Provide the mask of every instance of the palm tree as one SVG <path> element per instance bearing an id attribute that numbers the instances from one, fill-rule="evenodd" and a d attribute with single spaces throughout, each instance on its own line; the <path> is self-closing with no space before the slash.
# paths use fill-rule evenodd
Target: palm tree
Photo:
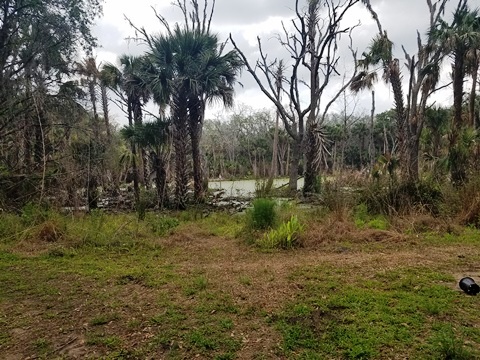
<path id="1" fill-rule="evenodd" d="M 477 128 L 479 124 L 479 120 L 478 108 L 476 108 L 476 101 L 477 97 L 476 95 L 477 91 L 478 73 L 480 69 L 480 46 L 472 48 L 467 52 L 466 59 L 466 70 L 467 74 L 471 76 L 472 80 L 472 85 L 469 97 L 469 125 L 473 128 Z"/>
<path id="2" fill-rule="evenodd" d="M 236 53 L 232 51 L 223 55 L 216 36 L 208 33 L 177 27 L 166 36 L 162 35 L 151 38 L 149 58 L 151 65 L 149 69 L 149 83 L 157 103 L 169 103 L 171 108 L 174 133 L 176 196 L 177 206 L 183 209 L 186 205 L 186 197 L 188 178 L 187 165 L 188 137 L 190 137 L 192 150 L 195 198 L 202 201 L 204 192 L 200 147 L 200 142 L 206 106 L 208 102 L 219 101 L 230 107 L 233 103 L 233 88 L 242 65 Z"/>
<path id="3" fill-rule="evenodd" d="M 480 41 L 480 19 L 478 9 L 472 10 L 468 7 L 467 0 L 460 0 L 454 13 L 451 25 L 444 21 L 440 21 L 438 26 L 432 30 L 432 34 L 436 40 L 439 47 L 443 49 L 444 53 L 452 57 L 453 81 L 454 113 L 449 141 L 449 161 L 451 168 L 452 181 L 457 184 L 463 183 L 466 179 L 466 166 L 468 155 L 462 150 L 464 147 L 458 144 L 459 137 L 462 130 L 466 125 L 463 119 L 462 105 L 463 101 L 463 85 L 466 74 L 466 70 L 467 56 L 472 49 L 478 48 Z"/>
<path id="4" fill-rule="evenodd" d="M 101 100 L 105 127 L 107 139 L 108 142 L 112 141 L 111 140 L 110 119 L 109 112 L 109 108 L 108 85 L 108 78 L 105 78 L 105 74 L 103 72 L 99 71 L 99 83 L 101 94 Z"/>
<path id="5" fill-rule="evenodd" d="M 218 50 L 218 40 L 215 36 L 207 34 L 202 35 L 209 38 L 204 53 L 200 55 L 200 61 L 198 67 L 192 75 L 192 77 L 197 79 L 198 85 L 190 88 L 189 107 L 189 128 L 192 148 L 194 187 L 195 197 L 197 201 L 203 201 L 204 194 L 206 190 L 203 173 L 201 159 L 200 144 L 205 113 L 207 103 L 221 102 L 225 107 L 233 107 L 234 84 L 236 83 L 242 64 L 236 52 L 231 51 L 223 55 Z"/>
<path id="6" fill-rule="evenodd" d="M 426 108 L 428 99 L 436 87 L 439 79 L 440 63 L 443 57 L 443 52 L 435 43 L 434 29 L 443 21 L 441 18 L 448 0 L 427 1 L 430 13 L 430 22 L 428 34 L 424 41 L 419 34 L 417 41 L 418 49 L 415 55 L 411 56 L 403 49 L 407 61 L 409 80 L 406 102 L 404 100 L 402 85 L 402 77 L 398 59 L 393 58 L 392 43 L 378 22 L 379 34 L 374 40 L 368 52 L 364 53 L 364 57 L 360 62 L 366 71 L 361 72 L 352 84 L 351 89 L 356 92 L 365 87 L 370 88 L 376 79 L 374 75 L 366 70 L 373 66 L 381 65 L 383 69 L 383 79 L 391 84 L 394 97 L 397 129 L 397 139 L 400 163 L 402 171 L 409 181 L 417 181 L 419 176 L 419 168 L 418 164 L 420 139 L 424 125 Z"/>
<path id="7" fill-rule="evenodd" d="M 105 64 L 102 69 L 102 81 L 120 98 L 123 105 L 126 105 L 126 113 L 128 120 L 129 126 L 137 125 L 141 125 L 143 120 L 143 107 L 149 99 L 151 95 L 150 91 L 144 79 L 145 58 L 125 55 L 120 57 L 120 69 L 112 64 Z M 136 157 L 137 153 L 137 144 L 131 141 L 131 149 L 133 156 L 132 164 L 135 198 L 138 202 L 140 193 L 139 186 L 139 182 L 144 183 L 145 171 L 144 167 L 140 166 L 143 170 L 141 178 L 139 175 Z M 140 154 L 142 154 L 140 165 L 144 164 L 143 157 L 143 149 Z"/>
<path id="8" fill-rule="evenodd" d="M 170 125 L 170 120 L 157 119 L 155 122 L 148 122 L 140 125 L 124 127 L 120 132 L 124 139 L 150 149 L 150 155 L 155 173 L 155 181 L 157 193 L 157 205 L 163 208 L 166 198 L 167 165 L 170 152 L 170 141 L 169 143 L 170 133 L 169 127 Z"/>
<path id="9" fill-rule="evenodd" d="M 77 64 L 77 72 L 83 76 L 82 81 L 87 87 L 92 107 L 93 117 L 93 127 L 95 140 L 98 141 L 99 139 L 99 128 L 98 124 L 99 120 L 97 109 L 97 88 L 99 75 L 99 71 L 97 67 L 95 58 L 91 57 L 85 59 L 81 62 Z"/>
<path id="10" fill-rule="evenodd" d="M 363 59 L 358 62 L 364 69 L 354 79 L 350 87 L 352 91 L 357 92 L 366 88 L 371 90 L 378 77 L 376 71 L 367 71 L 373 67 L 380 66 L 383 71 L 382 78 L 385 82 L 391 84 L 394 98 L 397 128 L 397 137 L 400 153 L 400 157 L 404 157 L 404 152 L 406 144 L 406 130 L 405 128 L 406 116 L 402 83 L 402 77 L 398 59 L 393 58 L 393 43 L 388 37 L 386 32 L 374 38 L 367 52 L 363 53 Z"/>

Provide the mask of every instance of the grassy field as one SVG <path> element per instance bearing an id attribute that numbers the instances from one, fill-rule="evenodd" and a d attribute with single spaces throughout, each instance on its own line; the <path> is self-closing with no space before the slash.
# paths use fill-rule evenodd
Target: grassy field
<path id="1" fill-rule="evenodd" d="M 5 359 L 72 359 L 76 358 L 137 359 L 480 359 L 480 336 L 479 297 L 468 296 L 458 289 L 458 279 L 467 275 L 480 280 L 480 233 L 474 229 L 452 228 L 432 219 L 412 218 L 393 224 L 385 220 L 356 222 L 348 217 L 340 218 L 319 212 L 299 216 L 306 227 L 301 239 L 304 246 L 291 250 L 262 250 L 250 244 L 243 235 L 245 220 L 242 215 L 212 214 L 205 218 L 194 212 L 164 216 L 149 214 L 144 222 L 137 222 L 135 215 L 109 215 L 98 213 L 89 216 L 67 217 L 51 214 L 24 213 L 22 217 L 2 214 L 0 218 L 0 358 Z"/>

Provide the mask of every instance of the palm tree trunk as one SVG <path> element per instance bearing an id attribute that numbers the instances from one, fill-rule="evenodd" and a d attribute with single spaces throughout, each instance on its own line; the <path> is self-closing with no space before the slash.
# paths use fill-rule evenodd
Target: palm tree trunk
<path id="1" fill-rule="evenodd" d="M 476 60 L 475 65 L 472 71 L 472 86 L 469 98 L 469 114 L 470 126 L 475 129 L 478 125 L 476 122 L 476 87 L 480 63 L 480 59 L 477 54 L 475 59 Z"/>
<path id="2" fill-rule="evenodd" d="M 457 132 L 463 125 L 462 113 L 463 91 L 463 83 L 465 75 L 464 62 L 464 54 L 460 53 L 455 54 L 454 71 L 453 77 L 454 107 L 454 127 Z"/>
<path id="3" fill-rule="evenodd" d="M 160 151 L 157 150 L 157 152 L 152 154 L 153 158 L 154 168 L 156 176 L 155 182 L 157 191 L 157 204 L 159 208 L 163 208 L 165 201 L 166 179 L 166 170 L 165 163 L 161 157 Z"/>
<path id="4" fill-rule="evenodd" d="M 111 136 L 109 118 L 109 108 L 107 91 L 107 87 L 103 84 L 100 85 L 101 89 L 101 94 L 102 104 L 103 114 L 106 131 L 107 137 L 107 141 L 111 141 Z"/>
<path id="5" fill-rule="evenodd" d="M 396 114 L 397 132 L 397 137 L 399 156 L 400 164 L 402 171 L 404 174 L 408 173 L 407 158 L 407 126 L 405 116 L 405 111 L 401 76 L 397 58 L 390 63 L 390 80 L 392 87 L 394 97 Z"/>
<path id="6" fill-rule="evenodd" d="M 145 150 L 142 145 L 137 145 L 138 153 L 139 153 L 138 160 L 137 178 L 140 185 L 145 187 L 147 169 L 146 171 Z M 143 121 L 143 116 L 142 107 L 140 99 L 135 99 L 132 104 L 133 120 L 135 125 L 141 125 Z"/>
<path id="7" fill-rule="evenodd" d="M 420 144 L 419 143 L 420 137 L 415 133 L 410 139 L 409 144 L 407 148 L 408 154 L 407 152 L 408 164 L 408 180 L 414 182 L 418 181 L 419 175 L 419 156 L 418 158 Z"/>
<path id="8" fill-rule="evenodd" d="M 92 104 L 93 118 L 94 123 L 93 124 L 93 131 L 95 140 L 98 141 L 99 139 L 99 130 L 98 117 L 96 99 L 95 78 L 90 80 L 89 81 L 88 86 L 89 90 L 90 98 Z"/>
<path id="9" fill-rule="evenodd" d="M 205 202 L 205 195 L 206 189 L 204 185 L 204 180 L 202 164 L 202 158 L 200 145 L 202 130 L 202 121 L 204 109 L 201 101 L 193 101 L 190 108 L 189 127 L 192 150 L 193 172 L 195 201 L 201 203 Z"/>
<path id="10" fill-rule="evenodd" d="M 194 186 L 194 192 L 195 200 L 200 203 L 203 203 L 205 199 L 205 190 L 203 184 L 204 183 L 203 178 L 202 164 L 201 160 L 200 137 L 201 128 L 194 126 L 196 128 L 190 127 L 190 134 L 192 149 L 193 172 Z"/>
<path id="11" fill-rule="evenodd" d="M 132 161 L 132 168 L 134 188 L 134 195 L 135 203 L 137 204 L 140 198 L 140 194 L 138 176 L 138 169 L 136 159 L 136 155 L 137 153 L 135 143 L 132 139 L 131 143 Z M 129 126 L 133 126 L 133 109 L 132 102 L 129 98 L 127 101 L 127 112 L 128 116 Z"/>
<path id="12" fill-rule="evenodd" d="M 188 176 L 187 165 L 188 135 L 187 124 L 188 118 L 187 97 L 183 93 L 178 94 L 174 94 L 173 104 L 172 108 L 173 112 L 174 138 L 175 162 L 175 197 L 176 207 L 182 210 L 186 208 L 187 200 Z"/>
<path id="13" fill-rule="evenodd" d="M 454 114 L 449 141 L 449 158 L 451 174 L 451 179 L 454 184 L 460 185 L 466 181 L 466 162 L 467 160 L 465 155 L 461 148 L 461 144 L 458 144 L 458 138 L 463 126 L 462 112 L 463 90 L 463 83 L 465 74 L 464 61 L 464 54 L 457 51 L 455 55 L 453 78 L 454 106 Z"/>
<path id="14" fill-rule="evenodd" d="M 371 94 L 372 96 L 372 103 L 371 114 L 369 132 L 369 149 L 370 165 L 370 169 L 373 170 L 373 166 L 374 167 L 376 154 L 375 153 L 374 133 L 374 129 L 375 107 L 375 91 L 372 90 Z"/>

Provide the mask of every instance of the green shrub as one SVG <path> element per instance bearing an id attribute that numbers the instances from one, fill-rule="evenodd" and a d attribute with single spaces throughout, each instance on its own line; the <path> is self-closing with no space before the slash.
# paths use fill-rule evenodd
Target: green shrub
<path id="1" fill-rule="evenodd" d="M 373 216 L 368 213 L 368 207 L 363 203 L 358 205 L 354 209 L 354 220 L 356 227 L 361 228 L 367 228 L 380 230 L 384 230 L 388 229 L 389 225 L 388 221 L 385 217 L 381 216 Z"/>
<path id="2" fill-rule="evenodd" d="M 29 226 L 35 226 L 44 222 L 48 220 L 51 214 L 46 206 L 32 203 L 27 203 L 22 209 L 21 214 L 21 218 L 24 225 Z"/>
<path id="3" fill-rule="evenodd" d="M 143 221 L 145 218 L 146 214 L 146 210 L 150 208 L 154 208 L 156 204 L 156 193 L 150 190 L 141 190 L 139 195 L 139 199 L 136 203 L 135 206 L 136 213 L 137 211 L 138 220 Z"/>
<path id="4" fill-rule="evenodd" d="M 10 237 L 14 240 L 17 234 L 24 230 L 24 225 L 22 219 L 16 215 L 0 212 L 0 239 L 3 240 Z"/>
<path id="5" fill-rule="evenodd" d="M 278 229 L 273 229 L 265 235 L 258 243 L 261 247 L 268 248 L 278 248 L 289 249 L 299 245 L 299 238 L 303 230 L 303 226 L 298 220 L 297 216 L 293 215 L 289 221 L 281 224 Z"/>
<path id="6" fill-rule="evenodd" d="M 361 197 L 361 202 L 365 203 L 370 213 L 393 214 L 406 214 L 419 209 L 426 211 L 432 214 L 438 214 L 440 205 L 443 198 L 442 193 L 438 185 L 430 181 L 420 180 L 416 182 L 391 182 L 387 184 L 376 182 L 369 187 L 365 188 Z"/>
<path id="7" fill-rule="evenodd" d="M 370 214 L 369 214 L 367 205 L 364 203 L 362 203 L 354 207 L 354 213 L 355 223 L 366 223 L 370 218 Z"/>
<path id="8" fill-rule="evenodd" d="M 248 213 L 248 218 L 249 224 L 252 229 L 258 230 L 262 230 L 267 229 L 273 227 L 276 219 L 275 201 L 270 199 L 260 198 L 253 201 L 253 207 Z"/>
<path id="9" fill-rule="evenodd" d="M 152 215 L 147 217 L 146 220 L 152 231 L 154 234 L 162 236 L 169 234 L 172 229 L 176 228 L 179 224 L 179 220 L 175 218 L 164 216 L 161 217 Z"/>

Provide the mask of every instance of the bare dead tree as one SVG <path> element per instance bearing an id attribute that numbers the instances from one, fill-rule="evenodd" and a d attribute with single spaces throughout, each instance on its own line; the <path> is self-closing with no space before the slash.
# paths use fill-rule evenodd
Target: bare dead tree
<path id="1" fill-rule="evenodd" d="M 259 58 L 254 65 L 250 63 L 243 52 L 239 49 L 231 34 L 230 39 L 246 65 L 247 70 L 253 77 L 262 91 L 275 106 L 292 141 L 292 155 L 290 165 L 290 177 L 289 186 L 290 190 L 296 190 L 299 164 L 301 157 L 305 156 L 306 164 L 304 193 L 313 192 L 315 179 L 318 174 L 318 153 L 322 150 L 317 147 L 319 143 L 317 134 L 330 107 L 340 95 L 350 84 L 357 71 L 356 66 L 348 80 L 327 102 L 322 114 L 320 108 L 322 96 L 330 83 L 332 76 L 340 74 L 337 69 L 340 60 L 339 49 L 339 40 L 342 35 L 350 36 L 350 50 L 355 61 L 356 54 L 351 45 L 351 34 L 357 25 L 351 26 L 343 26 L 343 20 L 346 13 L 358 3 L 369 3 L 364 0 L 328 0 L 324 1 L 316 0 L 310 0 L 306 10 L 300 10 L 299 0 L 295 1 L 295 11 L 296 17 L 291 21 L 292 31 L 282 22 L 283 32 L 276 37 L 292 61 L 289 78 L 286 82 L 285 90 L 276 86 L 275 70 L 278 63 L 278 59 L 270 60 L 262 47 L 262 42 L 258 37 Z M 284 105 L 281 100 L 281 95 L 284 91 L 290 99 L 288 105 Z M 309 94 L 309 101 L 305 102 L 303 97 L 306 90 Z M 302 75 L 305 71 L 308 75 L 308 81 L 303 80 Z"/>
<path id="2" fill-rule="evenodd" d="M 269 178 L 266 185 L 265 191 L 268 193 L 272 189 L 274 179 L 277 174 L 278 150 L 278 143 L 279 123 L 280 115 L 278 109 L 276 112 L 276 117 L 272 154 L 272 158 L 270 171 Z M 280 60 L 277 67 L 275 80 L 278 93 L 280 94 L 282 89 L 283 83 L 283 74 L 285 66 L 282 60 Z"/>

